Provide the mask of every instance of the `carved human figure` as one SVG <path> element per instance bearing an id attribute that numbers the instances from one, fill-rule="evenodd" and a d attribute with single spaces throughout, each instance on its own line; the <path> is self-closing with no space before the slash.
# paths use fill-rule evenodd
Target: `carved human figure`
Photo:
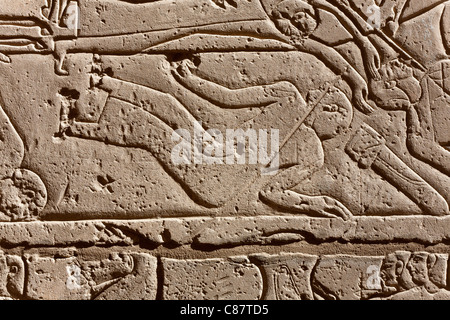
<path id="1" fill-rule="evenodd" d="M 414 287 L 408 290 L 396 293 L 385 299 L 392 300 L 408 300 L 412 299 L 431 300 L 448 300 L 450 297 L 450 292 L 443 288 L 446 284 L 446 259 L 444 259 L 438 255 L 425 252 L 413 252 L 407 264 L 407 268 L 415 285 Z"/>
<path id="2" fill-rule="evenodd" d="M 291 190 L 296 186 L 322 168 L 325 160 L 322 142 L 335 138 L 344 133 L 351 125 L 353 118 L 353 110 L 351 104 L 343 93 L 335 87 L 329 87 L 327 91 L 319 94 L 309 100 L 309 104 L 315 107 L 306 118 L 292 138 L 298 142 L 299 151 L 288 150 L 297 155 L 297 160 L 279 163 L 284 169 L 271 179 L 260 193 L 262 199 L 275 206 L 296 212 L 313 211 L 310 213 L 328 217 L 339 216 L 345 219 L 349 218 L 353 215 L 340 201 L 328 196 L 308 196 Z M 314 153 L 303 153 L 304 148 L 300 143 L 306 141 L 310 144 L 309 150 L 316 150 L 315 156 L 311 160 Z M 309 164 L 305 163 L 302 159 L 311 159 Z M 281 157 L 281 161 L 286 159 Z"/>
<path id="3" fill-rule="evenodd" d="M 280 154 L 280 167 L 283 168 L 266 186 L 260 193 L 261 198 L 267 202 L 280 208 L 301 212 L 312 210 L 312 214 L 318 214 L 322 216 L 330 216 L 337 215 L 345 218 L 350 216 L 349 210 L 340 202 L 332 198 L 325 196 L 312 197 L 295 192 L 291 189 L 311 176 L 315 172 L 321 169 L 324 164 L 324 154 L 322 146 L 323 141 L 335 138 L 346 132 L 352 123 L 353 117 L 353 109 L 345 95 L 338 89 L 330 87 L 324 93 L 311 92 L 309 104 L 306 112 L 303 107 L 298 111 L 300 116 L 296 125 L 292 124 L 294 128 L 299 129 L 292 136 L 288 134 L 282 137 L 286 140 L 298 141 L 299 151 L 283 150 L 283 145 Z M 364 167 L 372 166 L 386 179 L 415 201 L 427 214 L 438 215 L 448 215 L 448 205 L 443 197 L 410 168 L 389 149 L 385 146 L 384 139 L 371 128 L 365 125 L 348 144 L 347 149 L 354 159 L 358 161 Z M 240 90 L 230 90 L 222 86 L 193 75 L 190 69 L 195 66 L 182 63 L 174 74 L 178 81 L 195 93 L 219 105 L 228 105 L 234 108 L 241 108 L 251 104 L 245 99 L 257 97 L 262 87 L 251 87 Z M 306 104 L 297 93 L 297 99 L 283 106 L 284 110 L 298 110 L 297 104 L 302 105 Z M 279 121 L 284 120 L 283 127 L 288 123 L 277 114 L 265 123 L 275 124 Z M 293 154 L 297 155 L 297 159 L 292 159 Z M 408 86 L 407 80 L 403 85 Z M 393 104 L 396 99 L 391 99 Z"/>
<path id="4" fill-rule="evenodd" d="M 406 122 L 408 127 L 407 132 L 407 146 L 412 155 L 423 161 L 428 163 L 440 170 L 445 174 L 450 175 L 450 153 L 436 142 L 435 134 L 431 109 L 437 107 L 436 103 L 438 96 L 434 99 L 430 96 L 436 91 L 435 89 L 430 92 L 430 86 L 434 81 L 426 74 L 419 80 L 415 77 L 413 68 L 397 59 L 395 59 L 383 65 L 380 70 L 381 78 L 378 80 L 372 80 L 370 85 L 375 100 L 379 106 L 387 110 L 398 110 L 405 111 L 407 117 Z M 441 95 L 446 95 L 443 91 Z"/>
<path id="5" fill-rule="evenodd" d="M 65 74 L 63 63 L 66 53 L 75 52 L 92 52 L 108 54 L 134 54 L 143 52 L 167 42 L 197 34 L 217 34 L 250 35 L 259 28 L 251 28 L 249 22 L 258 23 L 265 20 L 277 28 L 265 28 L 262 36 L 269 38 L 277 38 L 294 46 L 297 50 L 313 54 L 348 82 L 353 92 L 353 101 L 358 108 L 366 113 L 372 111 L 372 106 L 367 103 L 367 86 L 363 76 L 356 71 L 335 49 L 315 36 L 314 32 L 323 22 L 320 13 L 324 12 L 334 15 L 342 27 L 350 33 L 361 52 L 368 79 L 379 79 L 380 58 L 378 50 L 367 35 L 367 24 L 360 14 L 354 10 L 349 1 L 333 0 L 290 0 L 234 1 L 228 6 L 221 2 L 203 0 L 204 11 L 195 10 L 197 3 L 192 0 L 187 0 L 175 5 L 169 1 L 142 0 L 137 4 L 126 1 L 112 1 L 99 0 L 86 2 L 82 0 L 71 1 L 65 0 L 35 0 L 24 3 L 18 8 L 12 9 L 6 3 L 0 2 L 3 13 L 0 19 L 28 22 L 20 26 L 15 39 L 8 35 L 9 24 L 2 23 L 0 29 L 0 38 L 3 33 L 7 38 L 0 41 L 0 53 L 53 53 L 57 61 L 56 68 L 58 73 Z M 446 0 L 436 0 L 427 5 L 412 6 L 408 0 L 395 1 L 375 1 L 380 6 L 383 28 L 395 34 L 400 20 L 435 7 Z M 68 11 L 72 12 L 72 6 L 76 7 L 84 21 L 90 21 L 76 27 L 70 26 L 64 19 Z M 441 16 L 444 41 L 448 51 L 448 36 L 446 19 L 450 14 L 450 10 L 447 6 Z M 127 21 L 127 15 L 135 19 L 136 23 L 118 29 L 115 14 L 122 16 L 122 20 Z M 174 12 L 189 12 L 174 23 L 173 17 Z M 97 15 L 95 7 L 110 8 Z M 150 26 L 146 21 L 154 16 L 159 16 Z M 8 62 L 10 58 L 2 54 L 0 61 Z M 198 23 L 203 20 L 210 22 L 203 26 Z M 261 35 L 259 31 L 253 34 L 258 39 Z M 395 46 L 397 50 L 406 53 L 402 48 Z M 157 12 L 168 12 L 167 16 Z M 236 9 L 241 15 L 235 14 Z M 408 11 L 404 18 L 404 11 Z"/>
<path id="6" fill-rule="evenodd" d="M 279 83 L 272 86 L 255 86 L 242 89 L 232 90 L 194 75 L 191 71 L 193 65 L 185 61 L 173 72 L 176 79 L 191 91 L 219 105 L 227 105 L 231 108 L 244 108 L 253 104 L 266 95 L 270 87 L 274 88 L 286 85 L 288 90 L 279 90 L 278 102 L 270 106 L 260 118 L 256 117 L 251 124 L 253 128 L 266 127 L 269 123 L 271 127 L 282 128 L 282 138 L 287 144 L 282 146 L 279 155 L 280 161 L 279 165 L 281 169 L 260 192 L 260 197 L 266 202 L 272 205 L 292 212 L 305 213 L 327 217 L 339 216 L 346 219 L 352 216 L 351 212 L 341 203 L 337 200 L 325 195 L 313 196 L 304 195 L 290 190 L 323 166 L 324 160 L 322 141 L 334 138 L 347 130 L 353 120 L 353 108 L 344 94 L 337 88 L 330 86 L 323 92 L 315 92 L 310 94 L 309 105 L 305 102 L 298 91 L 291 83 Z M 280 108 L 284 109 L 280 112 L 274 112 Z M 293 144 L 287 148 L 288 143 Z"/>
<path id="7" fill-rule="evenodd" d="M 312 19 L 311 10 L 307 3 L 323 10 L 332 10 L 343 22 L 346 18 L 342 16 L 353 17 L 357 22 L 362 18 L 353 10 L 348 1 L 330 1 L 326 4 L 321 1 L 300 1 L 290 0 L 282 1 L 273 9 L 272 14 L 276 16 L 275 23 L 282 32 L 290 37 L 294 44 L 300 43 L 301 50 L 307 52 L 316 46 L 313 30 L 317 27 Z M 400 159 L 384 146 L 381 140 L 377 144 L 374 138 L 372 142 L 379 146 L 381 152 L 374 164 L 376 171 L 416 202 L 427 214 L 442 215 L 448 214 L 448 205 L 443 197 L 414 172 Z M 368 38 L 364 37 L 360 30 L 365 28 L 355 21 L 355 25 L 346 24 L 355 40 L 362 49 L 363 56 L 369 81 L 372 90 L 378 90 L 376 95 L 392 104 L 404 104 L 403 97 L 396 97 L 397 91 L 391 92 L 377 88 L 373 84 L 380 84 L 381 74 L 385 77 L 387 73 L 382 68 L 378 70 L 379 63 L 378 51 Z M 423 143 L 414 142 L 414 147 L 420 149 L 421 157 L 429 159 L 434 162 L 442 160 L 444 149 L 436 147 L 435 151 L 430 150 L 431 144 L 427 144 L 425 148 Z M 418 93 L 414 91 L 414 80 L 406 77 L 401 80 L 401 87 L 405 89 L 415 99 Z M 418 140 L 421 135 L 412 133 L 408 141 Z M 371 129 L 369 135 L 379 135 Z M 425 120 L 422 128 L 429 128 Z M 326 58 L 322 58 L 321 61 L 331 61 Z M 360 91 L 353 89 L 355 95 Z M 301 47 L 308 42 L 307 48 Z M 340 10 L 331 9 L 334 6 Z M 394 46 L 396 50 L 404 51 Z M 334 65 L 340 65 L 336 61 Z M 388 42 L 389 46 L 393 42 Z M 312 49 L 310 53 L 314 54 Z"/>
<path id="8" fill-rule="evenodd" d="M 399 251 L 387 255 L 383 261 L 380 272 L 382 283 L 383 292 L 389 294 L 406 291 L 414 287 L 415 285 L 412 281 L 411 276 L 408 271 L 407 266 L 411 253 L 406 251 Z"/>
<path id="9" fill-rule="evenodd" d="M 268 1 L 263 0 L 262 3 L 275 25 L 280 31 L 288 42 L 292 44 L 300 51 L 309 53 L 314 55 L 324 62 L 328 67 L 346 80 L 352 89 L 353 93 L 353 102 L 358 109 L 365 113 L 373 111 L 372 107 L 367 101 L 368 90 L 366 82 L 362 76 L 356 71 L 355 67 L 347 63 L 345 59 L 333 48 L 324 44 L 314 36 L 314 31 L 318 28 L 321 21 L 319 17 L 320 9 L 333 14 L 346 30 L 350 32 L 355 42 L 360 49 L 366 69 L 369 78 L 379 78 L 378 69 L 380 65 L 380 59 L 379 54 L 376 48 L 367 37 L 362 34 L 358 25 L 353 22 L 356 14 L 349 6 L 342 5 L 340 1 L 310 0 L 284 0 L 280 2 L 275 6 L 271 5 Z"/>
<path id="10" fill-rule="evenodd" d="M 232 90 L 194 75 L 191 69 L 195 69 L 195 65 L 188 60 L 184 60 L 173 67 L 172 73 L 179 82 L 193 93 L 205 99 L 217 107 L 228 110 L 261 108 L 260 114 L 248 121 L 236 125 L 241 129 L 279 128 L 281 137 L 288 143 L 291 139 L 297 141 L 298 151 L 287 148 L 281 148 L 279 156 L 281 169 L 260 193 L 263 200 L 271 204 L 295 212 L 319 216 L 348 218 L 352 215 L 349 210 L 337 200 L 324 195 L 307 196 L 289 190 L 323 165 L 323 152 L 321 141 L 335 137 L 350 126 L 353 114 L 352 106 L 344 94 L 332 86 L 315 101 L 307 105 L 294 85 L 288 82 L 280 82 L 269 85 L 256 86 Z M 183 179 L 187 170 L 194 170 L 196 166 L 184 167 L 177 166 L 172 163 L 171 154 L 175 144 L 172 138 L 174 131 L 179 128 L 190 130 L 200 120 L 193 117 L 198 106 L 191 103 L 182 105 L 169 95 L 105 76 L 100 81 L 100 87 L 108 92 L 110 96 L 97 123 L 82 123 L 73 119 L 65 130 L 65 134 L 81 138 L 105 141 L 123 146 L 139 147 L 150 151 L 162 164 L 166 170 L 191 192 L 196 192 L 188 182 Z M 214 198 L 210 197 L 203 200 L 211 205 Z M 120 130 L 125 126 L 131 127 L 129 130 Z"/>
<path id="11" fill-rule="evenodd" d="M 379 71 L 381 77 L 370 81 L 371 94 L 378 106 L 389 111 L 405 111 L 407 128 L 406 137 L 406 145 L 413 156 L 433 166 L 448 176 L 450 167 L 450 153 L 437 142 L 431 110 L 447 102 L 442 97 L 446 94 L 443 88 L 439 89 L 431 78 L 431 74 L 425 74 L 419 70 L 415 70 L 398 59 L 394 59 L 381 67 Z M 372 167 L 383 177 L 413 200 L 425 213 L 433 215 L 445 215 L 449 213 L 449 207 L 447 202 L 437 190 L 442 190 L 438 180 L 434 181 L 428 181 L 423 173 L 419 174 L 410 168 L 386 146 L 385 139 L 372 128 L 365 125 L 347 145 L 347 152 L 363 167 Z M 435 84 L 434 90 L 428 91 L 429 86 Z M 417 74 L 421 75 L 418 80 Z"/>
<path id="12" fill-rule="evenodd" d="M 222 6 L 210 0 L 202 0 L 204 10 L 196 10 L 198 3 L 192 0 L 188 0 L 175 4 L 169 1 L 140 1 L 139 5 L 125 1 L 112 1 L 99 0 L 86 2 L 82 0 L 73 1 L 61 0 L 54 0 L 47 3 L 43 0 L 37 0 L 24 4 L 23 10 L 9 12 L 7 16 L 11 18 L 22 18 L 38 20 L 48 27 L 31 38 L 35 41 L 31 44 L 22 39 L 19 46 L 25 47 L 30 53 L 53 53 L 56 58 L 56 71 L 60 74 L 68 74 L 63 68 L 63 63 L 67 53 L 76 52 L 95 52 L 101 54 L 133 54 L 146 52 L 150 49 L 163 43 L 197 34 L 222 35 L 226 33 L 245 36 L 252 35 L 261 39 L 260 28 L 250 25 L 265 22 L 263 38 L 271 39 L 276 38 L 295 47 L 297 50 L 313 54 L 348 82 L 353 92 L 353 101 L 358 109 L 366 113 L 373 111 L 372 107 L 367 101 L 368 90 L 364 77 L 333 48 L 323 43 L 314 36 L 314 32 L 321 23 L 320 12 L 326 12 L 335 16 L 344 29 L 348 31 L 361 51 L 369 78 L 377 78 L 380 59 L 377 50 L 366 36 L 360 31 L 361 27 L 354 23 L 356 12 L 339 1 L 311 0 L 285 0 L 278 2 L 272 0 L 250 1 L 234 1 L 231 7 L 234 11 L 230 13 L 227 6 Z M 73 2 L 83 19 L 89 23 L 74 27 L 64 22 L 64 17 Z M 130 24 L 129 31 L 125 24 L 119 32 L 114 14 L 121 15 L 121 21 L 135 20 L 137 24 Z M 3 51 L 0 43 L 0 52 L 13 53 L 6 42 Z M 188 12 L 181 18 L 174 19 L 173 13 Z M 98 14 L 100 7 L 111 7 L 111 14 L 107 9 Z M 21 17 L 22 12 L 30 12 L 26 17 Z M 10 59 L 3 55 L 1 59 L 6 62 Z M 152 19 L 152 25 L 147 23 L 148 19 Z M 0 8 L 7 5 L 0 2 Z M 198 21 L 206 21 L 204 26 Z M 49 38 L 46 33 L 52 33 Z"/>

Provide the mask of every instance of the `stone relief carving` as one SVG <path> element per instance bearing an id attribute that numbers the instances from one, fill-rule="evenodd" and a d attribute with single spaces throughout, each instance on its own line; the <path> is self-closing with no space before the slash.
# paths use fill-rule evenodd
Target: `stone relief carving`
<path id="1" fill-rule="evenodd" d="M 46 188 L 39 176 L 30 170 L 20 168 L 24 155 L 24 146 L 22 141 L 5 113 L 0 106 L 0 118 L 1 124 L 0 139 L 0 143 L 2 154 L 0 169 L 1 178 L 0 183 L 0 221 L 30 221 L 39 219 L 40 214 L 46 204 L 47 198 L 47 193 Z"/>
<path id="2" fill-rule="evenodd" d="M 385 299 L 400 300 L 420 299 L 435 300 L 447 300 L 449 291 L 444 288 L 447 287 L 446 278 L 448 256 L 423 252 L 416 252 L 412 253 L 404 252 L 399 252 L 388 255 L 383 262 L 381 274 L 383 278 L 385 287 L 383 291 L 390 293 Z"/>
<path id="3" fill-rule="evenodd" d="M 49 257 L 43 257 L 38 254 L 27 254 L 22 257 L 2 254 L 1 267 L 2 279 L 2 297 L 6 299 L 16 299 L 51 300 L 55 299 L 86 300 L 96 299 L 105 300 L 132 299 L 139 300 L 143 299 L 152 300 L 156 298 L 156 258 L 144 253 L 122 253 L 112 252 L 110 257 L 100 260 L 83 260 L 68 253 Z"/>
<path id="4" fill-rule="evenodd" d="M 35 0 L 14 2 L 0 0 L 0 214 L 0 295 L 4 299 L 371 299 L 448 299 L 447 271 L 448 251 L 428 252 L 427 244 L 446 246 L 450 195 L 450 4 L 448 0 L 140 0 Z M 115 247 L 111 254 L 87 257 L 76 253 L 104 248 Z M 213 256 L 211 249 L 234 252 Z M 360 244 L 365 254 L 348 249 Z M 372 252 L 369 243 L 381 246 Z M 337 242 L 332 251 L 326 245 Z M 173 248 L 184 254 L 171 254 Z"/>
<path id="5" fill-rule="evenodd" d="M 232 1 L 190 0 L 175 4 L 168 1 L 147 1 L 138 4 L 122 1 L 113 3 L 98 1 L 36 1 L 6 10 L 2 15 L 5 40 L 2 62 L 12 65 L 16 57 L 26 57 L 30 54 L 56 58 L 56 93 L 46 102 L 60 110 L 60 127 L 55 135 L 40 139 L 54 148 L 55 139 L 60 139 L 60 148 L 74 150 L 80 142 L 76 139 L 91 140 L 122 148 L 142 149 L 150 153 L 168 176 L 164 177 L 183 189 L 191 203 L 185 209 L 202 215 L 209 212 L 219 212 L 224 215 L 255 212 L 260 208 L 287 213 L 348 219 L 356 215 L 386 214 L 403 211 L 408 214 L 447 215 L 448 211 L 447 187 L 449 159 L 446 134 L 448 97 L 447 74 L 448 65 L 444 54 L 425 63 L 417 53 L 397 44 L 412 20 L 438 11 L 443 22 L 448 13 L 446 1 L 440 1 L 424 7 L 404 1 L 376 3 L 383 18 L 378 29 L 369 26 L 362 2 L 311 0 L 270 0 Z M 193 151 L 202 153 L 203 160 L 216 165 L 185 166 L 173 163 L 174 136 L 180 129 L 194 132 L 196 123 L 213 151 L 226 144 L 211 131 L 223 129 L 262 130 L 269 128 L 279 130 L 281 145 L 275 156 L 279 160 L 276 178 L 261 177 L 254 165 L 218 166 L 224 158 L 233 156 L 233 150 L 221 155 L 207 154 L 195 146 Z M 230 55 L 236 62 L 222 63 L 223 67 L 237 69 L 237 61 L 272 50 L 271 61 L 283 61 L 285 54 L 293 55 L 292 68 L 280 75 L 241 75 L 242 82 L 219 79 L 211 72 L 224 56 Z M 68 171 L 63 184 L 50 183 L 49 216 L 61 215 L 66 210 L 72 215 L 89 194 L 80 182 L 91 177 L 73 177 Z M 88 189 L 106 194 L 116 209 L 122 211 L 134 204 L 114 199 L 113 185 L 129 178 L 101 173 Z M 379 204 L 368 203 L 370 197 L 361 190 L 353 190 L 344 182 L 358 174 L 364 189 L 375 182 L 385 194 L 395 189 L 402 194 L 394 199 L 378 199 Z M 403 133 L 388 133 L 382 122 L 394 115 L 399 118 L 404 111 Z M 141 64 L 142 72 L 164 81 L 140 80 L 134 63 L 123 63 L 132 59 Z M 317 63 L 322 64 L 320 79 L 302 74 Z M 442 46 L 448 46 L 446 24 L 442 22 L 439 28 Z M 151 212 L 164 211 L 165 206 L 156 200 Z M 307 81 L 317 81 L 316 85 L 301 86 L 297 74 Z M 157 12 L 168 12 L 151 23 L 145 22 Z M 331 26 L 340 40 L 331 38 L 324 30 Z M 85 54 L 92 55 L 92 61 L 82 64 Z M 133 16 L 136 21 L 128 26 L 122 23 Z M 153 215 L 137 208 L 143 218 Z M 143 184 L 143 192 L 150 193 L 149 186 Z M 248 43 L 242 48 L 243 36 Z M 174 24 L 173 15 L 180 16 Z M 346 174 L 341 166 L 349 167 Z M 262 76 L 269 76 L 263 84 Z M 203 10 L 196 9 L 201 2 Z M 356 49 L 362 58 L 356 58 Z M 260 58 L 262 65 L 269 63 Z"/>
<path id="6" fill-rule="evenodd" d="M 449 296 L 447 277 L 448 263 L 448 254 L 431 253 L 423 251 L 397 251 L 383 256 L 327 255 L 320 256 L 297 253 L 268 254 L 264 253 L 209 259 L 181 259 L 164 258 L 160 260 L 145 253 L 113 252 L 107 258 L 94 260 L 77 257 L 75 252 L 60 253 L 52 256 L 43 256 L 35 253 L 18 256 L 1 253 L 2 299 L 125 299 L 155 299 L 160 291 L 164 300 L 225 300 L 229 299 L 262 300 L 360 300 L 399 300 L 423 299 L 428 300 L 447 300 Z"/>

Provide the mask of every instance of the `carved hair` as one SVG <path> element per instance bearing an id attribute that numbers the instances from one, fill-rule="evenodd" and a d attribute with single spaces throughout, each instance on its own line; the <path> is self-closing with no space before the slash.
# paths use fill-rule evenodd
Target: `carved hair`
<path id="1" fill-rule="evenodd" d="M 448 257 L 447 255 L 439 254 L 431 254 L 431 252 L 428 256 L 427 263 L 429 275 L 429 279 L 436 285 L 441 288 L 446 286 L 447 265 Z"/>
<path id="2" fill-rule="evenodd" d="M 405 291 L 410 289 L 416 286 L 413 281 L 411 276 L 406 266 L 411 256 L 411 253 L 407 251 L 395 251 L 394 255 L 397 261 L 402 263 L 403 265 L 402 269 L 398 275 L 398 279 L 397 279 L 400 289 Z"/>
<path id="3" fill-rule="evenodd" d="M 275 14 L 279 13 L 283 17 L 288 19 L 292 19 L 296 13 L 301 12 L 305 12 L 311 15 L 311 16 L 315 16 L 315 11 L 314 7 L 313 7 L 305 1 L 303 0 L 284 0 L 275 6 L 275 7 L 272 13 Z"/>
<path id="4" fill-rule="evenodd" d="M 283 0 L 275 6 L 271 14 L 278 29 L 287 36 L 289 36 L 294 43 L 306 38 L 317 28 L 317 22 L 306 26 L 306 29 L 300 30 L 298 26 L 296 26 L 294 22 L 296 14 L 302 12 L 311 17 L 315 20 L 317 20 L 315 8 L 303 0 Z"/>
<path id="5" fill-rule="evenodd" d="M 313 105 L 317 108 L 320 104 L 327 104 L 331 103 L 339 105 L 345 108 L 348 113 L 346 115 L 349 119 L 349 125 L 353 117 L 353 110 L 352 105 L 345 94 L 337 87 L 332 86 L 326 89 L 329 91 L 325 92 L 322 90 L 313 90 L 308 93 L 307 100 L 308 104 Z M 311 127 L 314 122 L 317 110 L 314 110 L 305 120 L 304 124 Z"/>

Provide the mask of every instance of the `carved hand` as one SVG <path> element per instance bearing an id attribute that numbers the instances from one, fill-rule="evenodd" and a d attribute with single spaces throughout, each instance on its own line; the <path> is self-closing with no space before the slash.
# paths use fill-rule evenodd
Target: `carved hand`
<path id="1" fill-rule="evenodd" d="M 379 71 L 381 65 L 380 64 L 380 59 L 379 54 L 375 47 L 369 42 L 367 43 L 366 43 L 362 49 L 364 58 L 364 61 L 370 78 L 377 80 L 381 78 Z"/>
<path id="2" fill-rule="evenodd" d="M 357 108 L 357 109 L 366 114 L 370 114 L 370 113 L 374 112 L 374 108 L 367 102 L 368 98 L 368 93 L 369 91 L 366 83 L 362 78 L 361 81 L 357 81 L 353 83 L 354 87 L 353 88 L 353 101 Z"/>
<path id="3" fill-rule="evenodd" d="M 330 197 L 326 196 L 319 196 L 317 197 L 312 197 L 310 204 L 310 209 L 324 216 L 329 217 L 340 217 L 345 220 L 352 218 L 352 213 L 340 202 Z"/>
<path id="4" fill-rule="evenodd" d="M 330 197 L 326 196 L 308 196 L 301 194 L 295 192 L 290 190 L 287 190 L 283 192 L 284 194 L 284 199 L 295 199 L 293 206 L 297 211 L 305 213 L 310 212 L 324 217 L 328 217 L 333 218 L 340 217 L 345 220 L 352 218 L 352 213 L 340 202 Z M 270 200 L 270 194 L 269 197 Z"/>

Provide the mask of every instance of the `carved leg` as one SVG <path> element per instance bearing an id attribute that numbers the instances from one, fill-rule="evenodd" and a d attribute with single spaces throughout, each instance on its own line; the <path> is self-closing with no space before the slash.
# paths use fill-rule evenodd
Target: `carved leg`
<path id="1" fill-rule="evenodd" d="M 13 125 L 3 110 L 0 105 L 0 175 L 0 179 L 12 176 L 16 168 L 20 167 L 23 159 L 25 150 L 24 145 L 22 140 L 16 131 Z"/>
<path id="2" fill-rule="evenodd" d="M 449 207 L 445 199 L 431 186 L 420 176 L 410 168 L 385 145 L 385 140 L 372 128 L 364 124 L 348 144 L 346 150 L 354 160 L 358 162 L 361 167 L 366 168 L 372 167 L 375 171 L 383 177 L 390 183 L 401 191 L 417 204 L 426 214 L 440 216 L 449 214 Z"/>
<path id="3" fill-rule="evenodd" d="M 345 220 L 352 218 L 352 213 L 340 202 L 328 196 L 309 196 L 297 193 L 288 189 L 293 187 L 306 178 L 313 168 L 304 169 L 299 166 L 294 166 L 279 173 L 260 193 L 262 200 L 274 206 L 298 213 L 309 214 L 313 216 L 327 217 L 331 218 L 340 217 Z"/>
<path id="4" fill-rule="evenodd" d="M 95 140 L 120 146 L 142 148 L 157 154 L 163 149 L 168 150 L 175 146 L 171 139 L 173 129 L 156 117 L 136 106 L 118 99 L 110 97 L 107 101 L 98 123 L 89 123 L 72 121 L 69 125 L 66 131 L 66 135 L 81 138 Z"/>
<path id="5" fill-rule="evenodd" d="M 450 152 L 449 152 L 435 142 L 427 133 L 428 130 L 423 130 L 422 125 L 419 121 L 419 117 L 415 108 L 410 108 L 407 113 L 408 124 L 407 145 L 412 155 L 438 169 L 444 173 L 450 176 Z"/>
<path id="6" fill-rule="evenodd" d="M 183 105 L 170 95 L 150 88 L 114 78 L 107 76 L 103 76 L 100 82 L 99 88 L 110 93 L 110 96 L 129 103 L 156 117 L 169 126 L 174 130 L 179 129 L 185 129 L 193 134 L 195 123 L 199 121 L 191 115 Z"/>

